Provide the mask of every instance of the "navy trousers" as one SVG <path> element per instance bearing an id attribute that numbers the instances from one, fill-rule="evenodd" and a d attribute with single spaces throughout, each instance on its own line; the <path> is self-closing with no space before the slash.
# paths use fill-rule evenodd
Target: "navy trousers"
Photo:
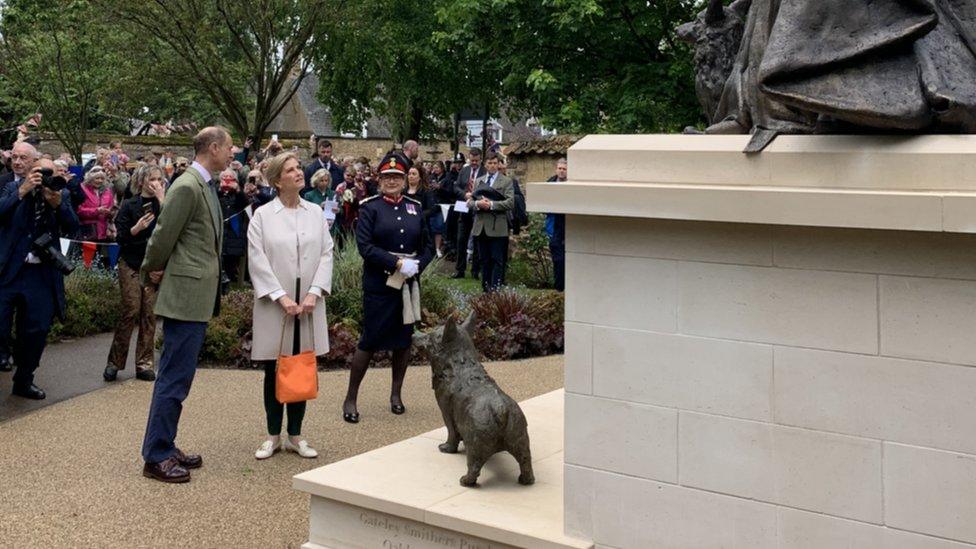
<path id="1" fill-rule="evenodd" d="M 52 268 L 43 265 L 25 264 L 11 282 L 0 287 L 0 347 L 6 348 L 9 344 L 14 315 L 16 311 L 16 338 L 12 350 L 17 369 L 13 376 L 14 388 L 25 388 L 33 384 L 34 374 L 46 346 L 47 336 L 52 324 L 56 308 L 55 291 L 52 285 L 52 273 L 45 271 Z"/>
<path id="2" fill-rule="evenodd" d="M 476 239 L 480 253 L 480 257 L 482 272 L 481 278 L 483 290 L 487 292 L 495 290 L 504 284 L 509 241 L 509 237 L 492 237 L 482 234 Z"/>
<path id="3" fill-rule="evenodd" d="M 183 402 L 189 393 L 195 373 L 207 326 L 207 322 L 192 322 L 163 318 L 163 349 L 158 368 L 142 451 L 142 456 L 147 463 L 158 463 L 171 457 L 176 451 L 175 441 Z"/>

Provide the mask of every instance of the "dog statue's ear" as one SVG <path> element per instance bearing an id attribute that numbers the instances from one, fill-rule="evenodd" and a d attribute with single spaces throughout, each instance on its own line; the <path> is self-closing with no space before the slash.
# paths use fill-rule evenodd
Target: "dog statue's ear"
<path id="1" fill-rule="evenodd" d="M 477 316 L 476 312 L 473 308 L 461 326 L 461 329 L 467 332 L 469 336 L 473 338 L 477 325 Z"/>
<path id="2" fill-rule="evenodd" d="M 442 342 L 445 344 L 454 340 L 457 338 L 458 334 L 457 326 L 453 318 L 448 318 L 448 319 L 444 327 Z"/>

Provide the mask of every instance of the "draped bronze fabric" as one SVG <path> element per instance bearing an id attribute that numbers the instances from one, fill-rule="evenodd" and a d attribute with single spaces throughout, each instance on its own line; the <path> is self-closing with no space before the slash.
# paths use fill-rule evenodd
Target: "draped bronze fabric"
<path id="1" fill-rule="evenodd" d="M 746 132 L 756 125 L 787 133 L 810 133 L 826 120 L 873 128 L 920 131 L 929 130 L 976 132 L 976 0 L 753 0 L 735 67 L 723 94 L 722 106 L 728 120 L 735 120 Z"/>

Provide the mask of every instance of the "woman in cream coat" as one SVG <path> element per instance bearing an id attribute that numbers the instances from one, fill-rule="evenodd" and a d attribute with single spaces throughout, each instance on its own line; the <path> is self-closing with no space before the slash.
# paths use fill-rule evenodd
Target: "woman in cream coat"
<path id="1" fill-rule="evenodd" d="M 266 459 L 282 448 L 295 452 L 303 457 L 314 458 L 319 454 L 300 437 L 306 402 L 287 404 L 287 439 L 280 441 L 284 406 L 275 398 L 275 369 L 277 356 L 296 354 L 311 347 L 313 340 L 317 356 L 327 354 L 329 347 L 324 298 L 331 290 L 333 241 L 320 207 L 300 198 L 299 193 L 304 187 L 304 176 L 296 154 L 288 153 L 276 156 L 269 161 L 264 173 L 269 183 L 278 190 L 278 197 L 255 211 L 248 228 L 248 261 L 254 292 L 252 360 L 264 363 L 264 404 L 267 420 L 268 438 L 255 453 L 256 459 Z M 299 318 L 300 338 L 296 349 L 294 322 Z M 296 279 L 300 280 L 300 289 L 296 285 Z"/>

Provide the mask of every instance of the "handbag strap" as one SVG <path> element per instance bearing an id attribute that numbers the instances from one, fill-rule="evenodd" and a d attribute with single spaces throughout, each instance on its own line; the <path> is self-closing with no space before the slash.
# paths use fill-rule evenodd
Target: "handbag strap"
<path id="1" fill-rule="evenodd" d="M 282 352 L 283 350 L 283 341 L 289 315 L 285 314 L 283 318 L 281 332 L 279 340 L 279 356 L 283 356 Z M 312 351 L 314 352 L 316 348 L 314 326 L 314 312 L 309 314 L 309 323 L 312 347 Z M 303 315 L 295 317 L 295 321 L 300 323 Z"/>

